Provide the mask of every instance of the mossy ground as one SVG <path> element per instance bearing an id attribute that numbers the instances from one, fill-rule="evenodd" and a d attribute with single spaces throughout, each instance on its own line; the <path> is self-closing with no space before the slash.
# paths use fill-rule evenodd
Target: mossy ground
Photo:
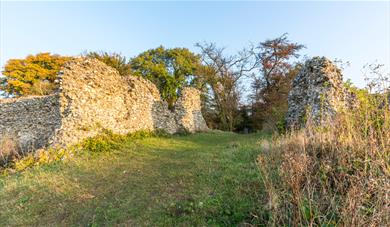
<path id="1" fill-rule="evenodd" d="M 174 136 L 167 138 L 154 137 L 150 138 L 125 140 L 120 148 L 96 153 L 87 151 L 68 160 L 30 168 L 22 172 L 0 177 L 0 226 L 111 226 L 115 225 L 126 226 L 231 226 L 247 223 L 256 223 L 256 214 L 262 213 L 258 209 L 262 191 L 261 181 L 255 161 L 261 149 L 258 142 L 265 136 L 260 134 L 242 135 L 230 133 L 213 132 L 182 136 Z"/>

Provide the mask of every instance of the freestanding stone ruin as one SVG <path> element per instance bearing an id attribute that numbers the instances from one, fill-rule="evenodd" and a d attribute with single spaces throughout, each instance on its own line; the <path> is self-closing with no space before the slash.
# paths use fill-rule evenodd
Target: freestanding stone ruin
<path id="1" fill-rule="evenodd" d="M 55 145 L 68 145 L 76 143 L 83 139 L 99 134 L 104 128 L 119 134 L 124 134 L 142 130 L 149 130 L 162 129 L 171 134 L 183 131 L 195 132 L 209 130 L 201 113 L 200 92 L 193 88 L 184 88 L 180 97 L 172 110 L 168 109 L 167 103 L 161 99 L 160 93 L 155 85 L 149 81 L 142 78 L 130 76 L 123 77 L 114 69 L 97 60 L 80 58 L 68 63 L 58 75 L 59 90 L 55 94 L 47 96 L 0 100 L 0 138 L 7 136 L 17 139 L 23 149 L 28 150 Z"/>
<path id="2" fill-rule="evenodd" d="M 346 103 L 349 94 L 345 89 L 343 85 L 343 80 L 341 70 L 328 59 L 324 57 L 315 57 L 306 61 L 302 69 L 293 82 L 292 89 L 289 94 L 288 99 L 288 111 L 286 119 L 287 125 L 290 128 L 298 128 L 305 125 L 305 120 L 308 116 L 317 123 L 320 123 L 327 120 L 335 115 L 339 111 L 347 106 Z"/>

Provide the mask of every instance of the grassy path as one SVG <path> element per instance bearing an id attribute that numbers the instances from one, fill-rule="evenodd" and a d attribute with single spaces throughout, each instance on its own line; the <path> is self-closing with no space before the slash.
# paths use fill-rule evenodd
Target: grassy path
<path id="1" fill-rule="evenodd" d="M 262 190 L 255 161 L 256 157 L 260 152 L 258 142 L 261 138 L 260 134 L 248 135 L 240 135 L 229 133 L 206 133 L 187 136 L 176 136 L 169 138 L 148 138 L 129 141 L 119 150 L 80 156 L 68 161 L 32 168 L 21 173 L 8 176 L 0 176 L 0 226 L 148 226 L 202 226 L 206 225 L 217 226 L 228 226 L 256 222 L 255 216 Z"/>

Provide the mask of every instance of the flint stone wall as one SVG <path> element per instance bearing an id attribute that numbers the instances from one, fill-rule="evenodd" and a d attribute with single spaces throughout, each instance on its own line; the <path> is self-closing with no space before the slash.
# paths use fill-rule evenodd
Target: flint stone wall
<path id="1" fill-rule="evenodd" d="M 328 59 L 324 57 L 315 57 L 306 61 L 301 71 L 293 81 L 292 89 L 289 94 L 288 99 L 288 111 L 286 119 L 287 127 L 298 128 L 305 125 L 305 119 L 310 118 L 317 124 L 328 122 L 339 111 L 350 106 L 354 102 L 354 98 L 346 90 L 343 85 L 343 77 L 340 69 Z"/>
<path id="2" fill-rule="evenodd" d="M 61 116 L 59 108 L 59 102 L 58 95 L 49 95 L 51 96 L 37 97 L 33 97 L 17 99 L 0 99 L 0 142 L 3 137 L 17 138 L 22 150 L 30 150 L 38 147 L 42 147 L 49 143 L 50 139 L 54 136 L 56 130 L 60 128 L 61 122 Z"/>
<path id="3" fill-rule="evenodd" d="M 171 134 L 182 131 L 195 132 L 208 130 L 207 126 L 200 111 L 200 94 L 198 90 L 191 88 L 184 88 L 173 110 L 169 110 L 166 102 L 162 100 L 159 92 L 155 85 L 149 81 L 142 78 L 130 76 L 123 77 L 114 69 L 97 60 L 80 58 L 67 64 L 60 73 L 56 82 L 59 83 L 59 89 L 57 93 L 49 96 L 4 100 L 0 102 L 0 136 L 14 136 L 24 148 L 30 147 L 37 148 L 56 145 L 68 145 L 76 143 L 86 138 L 99 134 L 104 128 L 119 134 L 124 134 L 136 131 L 162 129 Z"/>

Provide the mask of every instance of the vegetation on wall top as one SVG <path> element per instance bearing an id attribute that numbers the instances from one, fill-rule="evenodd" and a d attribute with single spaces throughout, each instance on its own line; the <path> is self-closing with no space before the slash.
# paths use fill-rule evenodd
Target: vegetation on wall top
<path id="1" fill-rule="evenodd" d="M 85 57 L 93 58 L 97 59 L 103 62 L 107 65 L 117 70 L 121 76 L 126 76 L 131 75 L 131 67 L 128 63 L 127 58 L 122 55 L 118 53 L 111 53 L 102 51 L 98 52 L 94 51 L 93 52 L 89 52 L 83 55 L 87 56 Z"/>

